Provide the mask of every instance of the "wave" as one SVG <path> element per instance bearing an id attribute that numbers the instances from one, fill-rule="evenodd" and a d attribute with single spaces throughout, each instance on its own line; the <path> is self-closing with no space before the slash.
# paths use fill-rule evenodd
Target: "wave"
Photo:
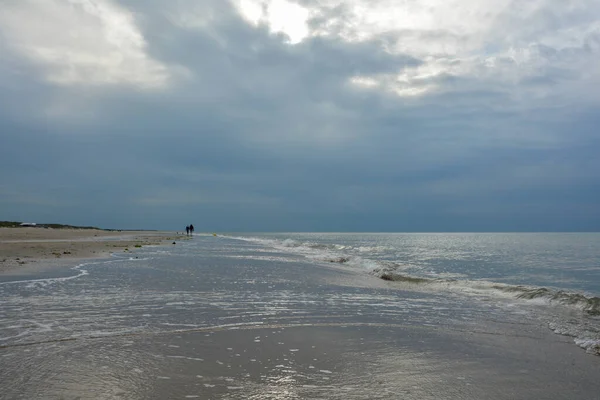
<path id="1" fill-rule="evenodd" d="M 360 268 L 371 274 L 384 280 L 411 284 L 444 286 L 449 289 L 456 288 L 463 292 L 469 289 L 473 291 L 495 291 L 511 295 L 519 299 L 528 300 L 542 299 L 552 303 L 558 303 L 563 305 L 576 307 L 591 316 L 600 316 L 600 297 L 587 296 L 579 293 L 550 288 L 521 285 L 513 285 L 481 280 L 469 280 L 460 274 L 438 274 L 426 276 L 410 272 L 419 272 L 418 267 L 386 260 L 380 260 L 368 258 L 369 253 L 377 253 L 389 249 L 384 246 L 359 246 L 303 241 L 289 238 L 285 239 L 279 239 L 248 237 L 230 237 L 236 239 L 253 242 L 303 255 L 313 260 L 323 262 L 341 264 Z"/>
<path id="2" fill-rule="evenodd" d="M 416 285 L 425 286 L 437 291 L 443 289 L 477 296 L 486 295 L 508 295 L 513 298 L 525 301 L 541 300 L 548 305 L 559 304 L 583 312 L 583 318 L 571 319 L 555 318 L 548 323 L 549 328 L 557 334 L 573 337 L 574 343 L 590 354 L 600 356 L 600 330 L 598 326 L 600 314 L 600 297 L 584 295 L 580 293 L 542 287 L 503 284 L 495 282 L 451 279 L 429 278 L 398 273 L 386 268 L 374 269 L 372 274 L 384 280 L 396 282 L 402 285 L 412 286 Z"/>
<path id="3" fill-rule="evenodd" d="M 522 286 L 517 286 L 513 288 L 503 288 L 502 290 L 518 293 L 517 297 L 523 299 L 531 299 L 542 298 L 562 304 L 575 306 L 581 309 L 590 315 L 596 316 L 600 316 L 600 297 L 589 297 L 579 293 L 568 292 L 561 290 L 555 290 L 542 287 L 540 288 L 530 288 Z"/>
<path id="4" fill-rule="evenodd" d="M 590 316 L 600 316 L 600 297 L 588 296 L 580 293 L 534 286 L 504 284 L 480 280 L 465 280 L 453 279 L 431 278 L 398 273 L 386 268 L 379 268 L 372 271 L 372 274 L 384 280 L 404 283 L 417 284 L 435 285 L 448 287 L 467 288 L 483 290 L 498 291 L 513 295 L 515 298 L 527 300 L 542 299 L 546 300 L 551 303 L 558 303 L 563 305 L 576 307 Z"/>
<path id="5" fill-rule="evenodd" d="M 300 255 L 320 263 L 333 263 L 360 270 L 387 281 L 393 282 L 408 288 L 419 287 L 424 290 L 458 292 L 466 295 L 515 299 L 534 304 L 544 304 L 548 306 L 560 305 L 582 313 L 584 318 L 576 323 L 562 321 L 558 319 L 550 323 L 549 327 L 556 333 L 573 337 L 576 344 L 585 349 L 588 353 L 600 355 L 600 329 L 598 329 L 600 313 L 600 297 L 593 296 L 552 288 L 522 285 L 515 285 L 483 280 L 470 280 L 467 276 L 456 273 L 436 273 L 432 271 L 424 271 L 422 267 L 386 260 L 376 259 L 377 255 L 390 249 L 383 246 L 357 246 L 296 240 L 290 238 L 284 239 L 249 237 L 231 237 L 229 238 L 252 242 L 286 252 Z M 583 325 L 587 324 L 585 317 L 593 319 L 592 326 L 584 329 Z"/>
<path id="6" fill-rule="evenodd" d="M 291 238 L 283 239 L 260 238 L 256 237 L 234 236 L 228 236 L 222 235 L 228 238 L 252 242 L 282 249 L 305 251 L 311 250 L 314 251 L 353 251 L 361 253 L 380 253 L 392 249 L 387 246 L 355 246 L 346 244 L 324 243 L 313 241 L 303 241 Z"/>

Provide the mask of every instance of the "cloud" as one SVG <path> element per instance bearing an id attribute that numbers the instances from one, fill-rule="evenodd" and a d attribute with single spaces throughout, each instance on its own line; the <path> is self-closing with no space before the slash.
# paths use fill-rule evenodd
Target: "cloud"
<path id="1" fill-rule="evenodd" d="M 167 84 L 172 74 L 168 66 L 151 58 L 146 51 L 147 43 L 135 24 L 134 16 L 127 10 L 108 0 L 94 1 L 90 0 L 46 1 L 24 0 L 17 2 L 3 2 L 0 6 L 0 29 L 9 44 L 8 48 L 22 56 L 44 67 L 46 80 L 59 85 L 112 85 L 127 84 L 142 88 L 160 88 Z"/>
<path id="2" fill-rule="evenodd" d="M 178 227 L 196 216 L 212 230 L 414 230 L 527 229 L 538 226 L 548 229 L 587 229 L 600 224 L 596 203 L 599 165 L 594 150 L 600 145 L 597 130 L 599 72 L 589 67 L 598 63 L 598 13 L 592 2 L 535 1 L 525 4 L 509 1 L 392 2 L 388 1 L 225 1 L 92 0 L 84 1 L 13 2 L 0 5 L 0 88 L 0 192 L 0 209 L 26 220 L 44 218 L 121 227 Z M 571 209 L 589 209 L 590 222 Z"/>

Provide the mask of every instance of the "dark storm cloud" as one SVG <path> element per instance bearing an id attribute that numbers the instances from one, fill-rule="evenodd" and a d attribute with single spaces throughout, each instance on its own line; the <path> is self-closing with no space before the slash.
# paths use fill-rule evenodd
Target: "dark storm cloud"
<path id="1" fill-rule="evenodd" d="M 563 66 L 566 56 L 550 46 L 537 48 L 547 66 L 509 79 L 460 74 L 452 69 L 440 74 L 421 74 L 410 81 L 411 88 L 427 88 L 433 85 L 439 89 L 426 96 L 406 97 L 395 95 L 393 76 L 425 66 L 426 58 L 384 50 L 386 44 L 398 42 L 406 32 L 392 33 L 353 43 L 335 35 L 310 37 L 290 46 L 283 34 L 273 34 L 266 25 L 251 26 L 229 2 L 119 2 L 134 14 L 149 62 L 137 55 L 130 64 L 152 79 L 163 79 L 162 65 L 169 73 L 168 83 L 158 88 L 140 89 L 128 84 L 129 75 L 110 76 L 121 83 L 87 85 L 47 82 L 43 65 L 27 63 L 5 42 L 1 68 L 0 161 L 2 219 L 41 220 L 119 227 L 177 228 L 191 221 L 208 230 L 591 230 L 600 227 L 600 214 L 597 208 L 599 163 L 593 150 L 599 146 L 595 99 L 587 100 L 588 113 L 566 101 L 557 109 L 545 101 L 521 102 L 521 87 L 548 88 L 551 97 L 572 93 L 568 83 L 577 78 L 573 70 Z M 334 7 L 308 21 L 315 30 L 337 12 L 343 26 L 347 10 Z M 355 76 L 376 77 L 384 87 L 363 87 L 350 83 Z M 424 32 L 423 37 L 433 41 L 444 32 Z M 505 64 L 497 57 L 498 68 L 513 68 L 514 60 Z"/>

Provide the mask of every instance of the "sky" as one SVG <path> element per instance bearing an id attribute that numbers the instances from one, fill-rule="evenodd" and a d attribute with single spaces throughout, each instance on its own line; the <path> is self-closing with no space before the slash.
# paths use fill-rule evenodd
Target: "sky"
<path id="1" fill-rule="evenodd" d="M 284 231 L 432 232 L 483 231 L 600 231 L 600 9 L 596 0 L 0 0 L 0 3 L 0 220 L 91 225 L 107 228 L 181 230 L 191 222 L 199 232 Z"/>

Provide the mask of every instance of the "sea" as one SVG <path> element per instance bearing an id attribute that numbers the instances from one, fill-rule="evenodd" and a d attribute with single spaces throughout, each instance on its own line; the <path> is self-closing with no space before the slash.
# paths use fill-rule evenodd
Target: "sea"
<path id="1" fill-rule="evenodd" d="M 461 294 L 474 301 L 483 298 L 513 307 L 539 305 L 538 312 L 548 319 L 550 328 L 559 334 L 572 336 L 577 344 L 593 354 L 600 354 L 600 233 L 283 233 L 285 234 L 233 234 L 229 237 L 300 256 L 315 263 L 335 263 L 351 269 L 409 286 L 414 290 L 445 292 L 449 294 Z M 580 318 L 572 319 L 577 314 Z"/>
<path id="2" fill-rule="evenodd" d="M 600 369 L 600 233 L 202 233 L 192 237 L 180 236 L 170 246 L 147 246 L 62 268 L 42 269 L 32 275 L 0 275 L 0 398 L 155 398 L 355 399 L 396 398 L 412 399 L 455 398 L 588 398 L 600 388 L 595 375 Z"/>

